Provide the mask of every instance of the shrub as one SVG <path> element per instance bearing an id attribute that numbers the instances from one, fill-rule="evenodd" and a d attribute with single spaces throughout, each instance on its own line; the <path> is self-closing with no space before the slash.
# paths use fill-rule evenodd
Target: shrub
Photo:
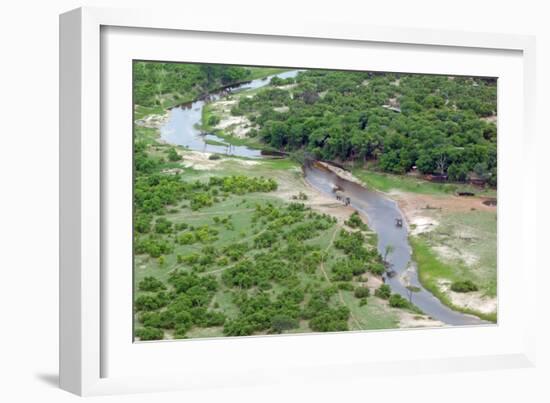
<path id="1" fill-rule="evenodd" d="M 173 224 L 170 221 L 163 217 L 160 217 L 156 220 L 155 225 L 155 232 L 159 234 L 168 234 L 172 232 L 172 228 Z"/>
<path id="2" fill-rule="evenodd" d="M 370 296 L 370 292 L 369 288 L 365 287 L 357 287 L 354 292 L 354 296 L 357 298 L 362 299 Z"/>
<path id="3" fill-rule="evenodd" d="M 139 328 L 135 330 L 135 337 L 139 337 L 138 338 L 143 341 L 152 340 L 159 340 L 163 339 L 164 334 L 162 330 L 157 328 L 149 327 L 145 327 L 143 328 Z"/>
<path id="4" fill-rule="evenodd" d="M 379 298 L 387 300 L 389 299 L 391 295 L 391 291 L 390 287 L 386 284 L 382 284 L 375 292 L 375 296 L 379 297 Z"/>
<path id="5" fill-rule="evenodd" d="M 181 160 L 182 158 L 177 152 L 175 148 L 170 148 L 167 153 L 168 155 L 168 159 L 173 162 Z"/>
<path id="6" fill-rule="evenodd" d="M 207 124 L 210 126 L 214 126 L 218 124 L 220 122 L 220 118 L 219 117 L 215 115 L 210 115 L 207 121 Z"/>
<path id="7" fill-rule="evenodd" d="M 135 307 L 137 311 L 151 311 L 156 310 L 165 306 L 168 302 L 167 294 L 161 291 L 154 295 L 148 294 L 141 295 L 136 298 L 135 303 Z"/>
<path id="8" fill-rule="evenodd" d="M 179 231 L 184 230 L 188 228 L 188 224 L 184 222 L 176 224 L 175 225 L 175 229 Z"/>
<path id="9" fill-rule="evenodd" d="M 368 270 L 372 273 L 379 276 L 383 274 L 384 273 L 386 269 L 384 265 L 380 263 L 374 263 L 370 265 L 369 264 Z"/>
<path id="10" fill-rule="evenodd" d="M 271 327 L 275 333 L 281 333 L 286 330 L 297 328 L 299 324 L 297 320 L 287 315 L 280 314 L 275 316 L 271 319 Z"/>
<path id="11" fill-rule="evenodd" d="M 151 224 L 151 220 L 152 220 L 151 216 L 147 214 L 136 214 L 134 222 L 134 227 L 137 232 L 141 233 L 145 233 L 149 232 Z"/>
<path id="12" fill-rule="evenodd" d="M 136 241 L 134 249 L 136 254 L 149 254 L 151 257 L 156 258 L 160 257 L 163 254 L 167 254 L 172 252 L 173 248 L 168 242 L 162 239 L 150 237 L 145 239 L 139 239 Z"/>
<path id="13" fill-rule="evenodd" d="M 193 244 L 196 240 L 194 235 L 192 234 L 194 233 L 186 232 L 182 234 L 177 238 L 177 242 L 182 245 L 186 245 Z"/>
<path id="14" fill-rule="evenodd" d="M 309 324 L 312 330 L 318 332 L 344 331 L 348 330 L 348 321 L 350 313 L 349 309 L 343 305 L 337 308 L 327 308 L 322 309 L 310 320 Z"/>
<path id="15" fill-rule="evenodd" d="M 151 291 L 155 292 L 156 291 L 165 290 L 166 286 L 159 280 L 151 276 L 148 276 L 141 280 L 138 285 L 138 289 L 141 291 Z"/>
<path id="16" fill-rule="evenodd" d="M 410 305 L 409 301 L 402 297 L 401 295 L 397 294 L 392 294 L 389 299 L 389 304 L 391 307 L 398 308 L 408 308 Z"/>
<path id="17" fill-rule="evenodd" d="M 367 230 L 368 226 L 363 222 L 361 218 L 357 212 L 354 212 L 345 223 L 347 225 L 352 228 L 358 228 L 362 230 Z"/>
<path id="18" fill-rule="evenodd" d="M 218 154 L 212 154 L 209 156 L 209 160 L 217 160 L 221 159 L 221 156 Z"/>
<path id="19" fill-rule="evenodd" d="M 469 280 L 465 280 L 463 281 L 459 281 L 453 282 L 451 286 L 451 290 L 455 292 L 464 293 L 475 291 L 478 291 L 478 288 L 476 284 Z"/>

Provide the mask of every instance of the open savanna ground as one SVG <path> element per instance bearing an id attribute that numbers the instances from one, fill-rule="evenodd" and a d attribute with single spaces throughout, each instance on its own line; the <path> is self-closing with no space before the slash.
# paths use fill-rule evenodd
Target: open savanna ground
<path id="1" fill-rule="evenodd" d="M 384 269 L 376 247 L 376 237 L 361 220 L 351 209 L 309 187 L 303 178 L 299 165 L 287 159 L 256 160 L 228 157 L 210 158 L 208 154 L 178 148 L 179 160 L 162 162 L 154 171 L 166 178 L 179 177 L 182 183 L 201 184 L 209 189 L 196 185 L 193 192 L 165 205 L 161 211 L 147 215 L 148 227 L 136 233 L 135 279 L 136 321 L 136 336 L 141 339 L 208 337 L 235 335 L 381 329 L 439 325 L 401 301 L 389 300 L 391 294 L 377 292 L 383 285 L 380 276 Z M 267 187 L 261 191 L 232 191 L 211 185 L 225 178 L 241 178 L 246 188 L 254 177 L 263 184 L 275 183 L 277 187 Z M 175 148 L 161 143 L 151 143 L 146 147 L 148 159 L 159 160 Z M 206 194 L 213 197 L 201 199 Z"/>

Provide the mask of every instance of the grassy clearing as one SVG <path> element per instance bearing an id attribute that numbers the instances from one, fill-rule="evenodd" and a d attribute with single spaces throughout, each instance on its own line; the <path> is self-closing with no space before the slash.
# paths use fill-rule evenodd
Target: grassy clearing
<path id="1" fill-rule="evenodd" d="M 451 183 L 435 183 L 409 176 L 401 175 L 395 175 L 378 172 L 358 167 L 352 168 L 352 173 L 366 184 L 366 186 L 384 192 L 389 192 L 393 190 L 397 190 L 407 192 L 434 195 L 447 195 L 452 194 L 457 191 L 469 191 L 479 195 L 494 197 L 496 196 L 496 190 L 488 188 L 482 189 L 471 185 Z"/>
<path id="2" fill-rule="evenodd" d="M 342 291 L 342 296 L 347 306 L 349 307 L 352 314 L 359 323 L 359 328 L 357 328 L 357 324 L 352 321 L 351 326 L 352 330 L 370 330 L 391 329 L 399 327 L 399 318 L 398 311 L 388 307 L 379 299 L 375 297 L 367 297 L 367 305 L 359 306 L 360 300 L 354 297 L 352 292 L 348 291 Z"/>
<path id="3" fill-rule="evenodd" d="M 490 313 L 486 314 L 470 309 L 454 305 L 447 294 L 441 291 L 439 285 L 439 281 L 443 279 L 451 281 L 461 281 L 467 279 L 474 281 L 479 281 L 472 271 L 459 264 L 449 264 L 442 261 L 432 250 L 428 242 L 421 236 L 414 236 L 409 239 L 412 248 L 414 261 L 417 263 L 418 267 L 419 278 L 425 288 L 427 289 L 445 304 L 455 310 L 475 315 L 481 318 L 489 321 L 496 322 L 496 313 Z"/>
<path id="4" fill-rule="evenodd" d="M 425 234 L 425 238 L 430 242 L 445 246 L 454 251 L 456 257 L 448 259 L 451 263 L 462 260 L 468 260 L 468 257 L 475 257 L 474 262 L 468 262 L 467 268 L 463 274 L 464 278 L 477 282 L 483 292 L 490 297 L 496 297 L 497 287 L 496 269 L 497 265 L 497 229 L 496 212 L 473 211 L 466 213 L 449 213 L 443 214 L 438 227 L 433 231 Z"/>

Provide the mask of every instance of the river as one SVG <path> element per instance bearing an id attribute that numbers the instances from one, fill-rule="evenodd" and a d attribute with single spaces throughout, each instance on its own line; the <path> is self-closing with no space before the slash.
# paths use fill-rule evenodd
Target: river
<path id="1" fill-rule="evenodd" d="M 378 249 L 383 257 L 387 246 L 391 246 L 394 250 L 388 255 L 387 260 L 395 275 L 386 277 L 385 281 L 391 288 L 393 293 L 397 293 L 408 299 L 412 296 L 412 302 L 427 315 L 448 325 L 470 325 L 486 323 L 479 318 L 452 310 L 443 304 L 419 283 L 415 264 L 411 259 L 411 249 L 408 239 L 408 230 L 405 219 L 396 202 L 379 192 L 369 190 L 358 184 L 346 180 L 327 170 L 318 168 L 311 164 L 305 164 L 304 169 L 305 180 L 319 191 L 334 197 L 333 186 L 338 186 L 351 201 L 351 206 L 366 217 L 370 227 L 378 236 Z M 262 151 L 244 146 L 227 146 L 208 144 L 206 140 L 225 142 L 223 138 L 211 133 L 204 133 L 199 129 L 205 100 L 198 100 L 191 103 L 172 108 L 167 121 L 160 129 L 162 139 L 169 143 L 186 147 L 193 150 L 252 158 L 262 158 Z M 233 93 L 247 89 L 259 88 L 269 84 L 270 77 L 259 79 L 228 88 L 225 93 Z M 292 70 L 275 75 L 282 78 L 296 76 L 300 70 Z M 395 218 L 401 218 L 404 223 L 403 227 L 396 227 Z M 221 94 L 210 94 L 209 100 L 218 100 Z M 416 287 L 416 292 L 410 292 L 408 287 Z"/>
<path id="2" fill-rule="evenodd" d="M 171 109 L 166 123 L 160 129 L 161 139 L 166 142 L 186 147 L 190 149 L 206 152 L 224 154 L 254 158 L 258 158 L 262 157 L 262 151 L 245 146 L 208 144 L 208 141 L 222 143 L 226 143 L 224 139 L 212 133 L 205 133 L 199 128 L 201 123 L 202 115 L 202 110 L 206 102 L 214 101 L 220 98 L 220 94 L 215 93 L 208 96 L 208 100 L 199 100 L 186 104 L 181 105 Z M 294 77 L 298 74 L 299 70 L 291 70 L 262 79 L 258 79 L 230 87 L 225 89 L 225 94 L 235 93 L 242 90 L 259 88 L 268 85 L 272 77 L 276 76 L 282 78 Z"/>
<path id="3" fill-rule="evenodd" d="M 330 171 L 319 168 L 308 162 L 304 166 L 304 174 L 307 182 L 319 191 L 334 197 L 333 187 L 337 186 L 345 196 L 350 197 L 350 205 L 361 214 L 366 216 L 370 228 L 378 234 L 378 251 L 383 257 L 388 245 L 394 249 L 386 258 L 395 274 L 391 277 L 385 275 L 385 281 L 391 288 L 393 293 L 397 293 L 408 299 L 411 297 L 411 292 L 408 287 L 416 287 L 416 291 L 412 293 L 412 302 L 426 314 L 435 319 L 450 325 L 470 325 L 484 323 L 481 319 L 452 310 L 441 302 L 420 284 L 415 264 L 411 259 L 411 249 L 408 239 L 408 230 L 405 218 L 394 200 L 390 199 L 380 192 L 369 190 L 360 185 L 342 178 Z M 397 227 L 394 222 L 397 218 L 402 219 L 404 224 L 402 227 Z"/>

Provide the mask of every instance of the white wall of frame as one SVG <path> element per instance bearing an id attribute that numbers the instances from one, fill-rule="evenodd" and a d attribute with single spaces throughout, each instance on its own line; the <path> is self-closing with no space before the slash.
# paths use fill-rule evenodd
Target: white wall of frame
<path id="1" fill-rule="evenodd" d="M 4 329 L 0 345 L 2 388 L 2 400 L 13 402 L 25 401 L 62 402 L 76 401 L 76 397 L 56 388 L 57 366 L 58 226 L 58 136 L 58 76 L 58 14 L 81 5 L 97 5 L 123 7 L 151 7 L 152 1 L 134 0 L 91 1 L 61 0 L 54 1 L 22 0 L 4 2 L 0 27 L 2 46 L 1 78 L 4 144 L 0 149 L 0 169 L 5 190 L 0 201 L 2 220 L 2 266 L 4 274 L 0 296 Z M 156 0 L 154 6 L 167 6 L 180 13 L 189 13 L 197 10 L 226 17 L 236 10 L 248 18 L 286 20 L 299 20 L 299 16 L 313 13 L 319 18 L 368 22 L 378 25 L 400 25 L 424 28 L 466 29 L 473 31 L 537 34 L 538 91 L 536 95 L 538 146 L 530 168 L 538 171 L 543 181 L 548 175 L 546 150 L 550 147 L 545 111 L 550 110 L 550 101 L 546 93 L 550 88 L 550 81 L 545 73 L 550 71 L 550 34 L 543 2 L 529 0 L 509 2 L 490 0 L 482 2 L 467 0 L 456 2 L 394 0 L 390 2 L 299 2 L 282 0 L 276 4 L 247 6 L 244 1 L 220 1 L 198 2 L 182 7 L 182 1 Z M 219 389 L 206 392 L 193 391 L 93 399 L 100 401 L 135 402 L 207 401 L 242 402 L 302 400 L 318 402 L 362 398 L 393 401 L 429 401 L 463 402 L 475 395 L 476 400 L 497 401 L 548 401 L 548 393 L 546 387 L 550 362 L 548 325 L 542 321 L 538 332 L 537 368 L 525 370 L 463 372 L 436 375 L 421 373 L 416 376 L 376 377 L 366 382 L 360 379 L 340 380 L 336 383 L 302 384 L 298 381 L 285 389 L 273 385 L 260 387 Z M 549 215 L 541 216 L 538 239 L 541 264 L 548 241 L 542 228 L 549 228 Z M 550 194 L 547 187 L 540 186 L 531 196 L 544 208 Z M 546 271 L 534 279 L 542 292 L 549 279 Z M 548 303 L 540 299 L 539 317 L 547 317 Z"/>

